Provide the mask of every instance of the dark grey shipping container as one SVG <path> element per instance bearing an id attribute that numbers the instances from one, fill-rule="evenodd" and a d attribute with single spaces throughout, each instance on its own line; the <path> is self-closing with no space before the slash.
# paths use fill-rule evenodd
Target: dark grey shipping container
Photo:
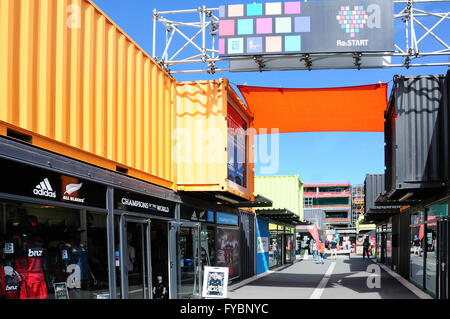
<path id="1" fill-rule="evenodd" d="M 385 183 L 388 198 L 397 199 L 405 194 L 405 190 L 409 192 L 412 190 L 440 188 L 448 185 L 450 164 L 449 163 L 449 124 L 450 120 L 449 109 L 449 71 L 448 75 L 414 76 L 407 77 L 401 76 L 394 76 L 394 83 L 389 103 L 388 109 L 385 114 L 385 174 L 386 178 Z"/>
<path id="2" fill-rule="evenodd" d="M 364 190 L 365 194 L 364 201 L 364 210 L 365 214 L 370 210 L 376 208 L 375 203 L 378 196 L 385 193 L 385 178 L 384 174 L 367 174 L 364 183 Z"/>
<path id="3" fill-rule="evenodd" d="M 376 202 L 377 198 L 381 195 L 385 195 L 385 174 L 367 174 L 364 183 L 364 193 L 365 191 L 364 206 L 365 218 L 367 221 L 380 222 L 387 219 L 392 216 L 399 213 L 400 206 L 386 205 L 377 205 Z"/>

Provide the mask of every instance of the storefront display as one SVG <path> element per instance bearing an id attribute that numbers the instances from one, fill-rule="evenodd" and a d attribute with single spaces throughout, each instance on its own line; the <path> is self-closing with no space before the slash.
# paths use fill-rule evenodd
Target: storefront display
<path id="1" fill-rule="evenodd" d="M 448 205 L 446 201 L 426 208 L 426 232 L 424 238 L 426 248 L 424 253 L 425 263 L 425 287 L 428 292 L 433 295 L 437 294 L 438 263 L 438 230 L 438 221 L 448 216 Z"/>
<path id="2" fill-rule="evenodd" d="M 95 294 L 108 288 L 107 264 L 108 258 L 104 248 L 106 244 L 106 218 L 105 214 L 83 210 L 79 210 L 21 202 L 9 201 L 0 201 L 1 240 L 2 252 L 0 263 L 4 269 L 9 269 L 9 274 L 13 273 L 17 294 L 8 293 L 8 298 L 27 299 L 51 299 L 55 297 L 54 293 L 55 285 L 62 283 L 66 284 L 70 299 L 85 299 L 94 298 Z"/>
<path id="3" fill-rule="evenodd" d="M 424 228 L 425 212 L 418 212 L 411 215 L 410 224 L 410 280 L 420 287 L 423 287 L 424 269 L 423 258 L 423 254 L 425 245 L 424 240 Z"/>
<path id="4" fill-rule="evenodd" d="M 239 234 L 239 230 L 230 228 L 219 227 L 217 228 L 216 243 L 216 266 L 221 267 L 229 267 L 229 272 L 228 274 L 230 279 L 238 277 L 240 272 L 239 265 L 239 255 L 240 247 Z"/>

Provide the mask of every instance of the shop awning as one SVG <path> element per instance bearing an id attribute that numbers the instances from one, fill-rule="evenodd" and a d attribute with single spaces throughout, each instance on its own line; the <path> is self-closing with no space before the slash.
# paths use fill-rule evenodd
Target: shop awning
<path id="1" fill-rule="evenodd" d="M 287 209 L 257 209 L 256 212 L 257 216 L 265 217 L 270 219 L 274 221 L 276 221 L 293 224 L 294 225 L 300 225 L 305 223 L 301 221 L 299 216 L 295 214 L 291 211 Z"/>
<path id="2" fill-rule="evenodd" d="M 258 134 L 274 133 L 272 129 L 278 129 L 280 133 L 302 132 L 349 131 L 372 132 L 384 132 L 384 112 L 388 104 L 387 95 L 388 83 L 380 83 L 379 84 L 349 87 L 310 89 L 256 87 L 239 85 L 238 88 L 254 116 L 254 127 Z"/>
<path id="3" fill-rule="evenodd" d="M 237 207 L 272 207 L 273 203 L 272 200 L 269 199 L 261 195 L 256 195 L 254 199 L 254 201 L 247 201 L 234 204 L 230 206 Z"/>
<path id="4" fill-rule="evenodd" d="M 390 217 L 399 213 L 400 213 L 400 207 L 384 207 L 386 208 L 369 209 L 364 215 L 364 220 L 367 222 L 377 222 L 382 221 Z"/>

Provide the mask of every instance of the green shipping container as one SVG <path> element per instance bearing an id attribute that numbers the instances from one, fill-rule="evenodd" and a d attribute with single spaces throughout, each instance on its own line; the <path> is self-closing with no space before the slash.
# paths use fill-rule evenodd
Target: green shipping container
<path id="1" fill-rule="evenodd" d="M 257 208 L 262 210 L 267 209 L 287 209 L 299 216 L 302 221 L 304 219 L 303 204 L 303 184 L 298 175 L 284 175 L 280 176 L 255 176 L 255 195 L 261 195 L 273 201 L 273 206 L 269 208 Z"/>

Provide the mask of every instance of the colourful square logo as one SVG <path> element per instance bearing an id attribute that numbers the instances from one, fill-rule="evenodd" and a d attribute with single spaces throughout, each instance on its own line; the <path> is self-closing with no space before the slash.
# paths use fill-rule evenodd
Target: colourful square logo
<path id="1" fill-rule="evenodd" d="M 295 32 L 311 32 L 311 22 L 310 17 L 296 17 L 294 21 L 294 28 Z"/>
<path id="2" fill-rule="evenodd" d="M 300 52 L 301 50 L 301 36 L 285 36 L 285 51 L 288 52 Z"/>
<path id="3" fill-rule="evenodd" d="M 244 16 L 244 5 L 240 4 L 242 5 L 228 5 L 228 17 L 240 17 Z"/>
<path id="4" fill-rule="evenodd" d="M 247 53 L 262 53 L 263 51 L 263 42 L 262 37 L 250 37 L 252 38 L 247 38 Z"/>
<path id="5" fill-rule="evenodd" d="M 270 18 L 257 18 L 256 21 L 256 33 L 259 34 L 271 34 L 273 33 L 272 20 L 274 19 Z"/>
<path id="6" fill-rule="evenodd" d="M 367 21 L 367 16 L 363 6 L 355 6 L 351 8 L 349 7 L 345 7 L 345 10 L 341 10 L 344 8 L 343 6 L 336 17 L 336 18 L 342 29 L 345 29 L 346 33 L 350 35 L 351 38 L 354 38 L 364 27 Z"/>
<path id="7" fill-rule="evenodd" d="M 228 39 L 228 54 L 242 54 L 244 51 L 243 38 L 232 38 Z"/>
<path id="8" fill-rule="evenodd" d="M 292 21 L 291 17 L 284 17 L 282 18 L 276 18 L 275 21 L 275 32 L 278 33 L 291 33 L 292 31 L 292 25 L 291 21 Z"/>
<path id="9" fill-rule="evenodd" d="M 273 3 L 266 3 L 266 15 L 281 15 L 282 13 L 282 6 L 281 2 L 275 2 Z"/>
<path id="10" fill-rule="evenodd" d="M 222 6 L 219 6 L 219 18 L 224 18 L 226 15 L 226 7 L 224 5 L 220 5 Z"/>
<path id="11" fill-rule="evenodd" d="M 299 1 L 297 2 L 285 2 L 285 14 L 300 14 L 301 12 L 301 5 Z"/>
<path id="12" fill-rule="evenodd" d="M 253 21 L 255 20 L 251 19 L 241 19 L 237 21 L 238 36 L 239 35 L 246 35 L 253 34 L 254 32 Z"/>
<path id="13" fill-rule="evenodd" d="M 263 4 L 261 3 L 256 3 L 254 4 L 247 4 L 247 16 L 262 16 L 263 14 Z"/>
<path id="14" fill-rule="evenodd" d="M 221 38 L 223 39 L 219 39 L 219 55 L 224 55 L 225 53 L 225 39 Z"/>
<path id="15" fill-rule="evenodd" d="M 233 20 L 220 20 L 219 25 L 219 36 L 231 36 L 235 35 L 235 21 Z"/>
<path id="16" fill-rule="evenodd" d="M 266 52 L 270 53 L 281 52 L 282 50 L 282 36 L 269 36 L 267 37 L 266 38 Z"/>

